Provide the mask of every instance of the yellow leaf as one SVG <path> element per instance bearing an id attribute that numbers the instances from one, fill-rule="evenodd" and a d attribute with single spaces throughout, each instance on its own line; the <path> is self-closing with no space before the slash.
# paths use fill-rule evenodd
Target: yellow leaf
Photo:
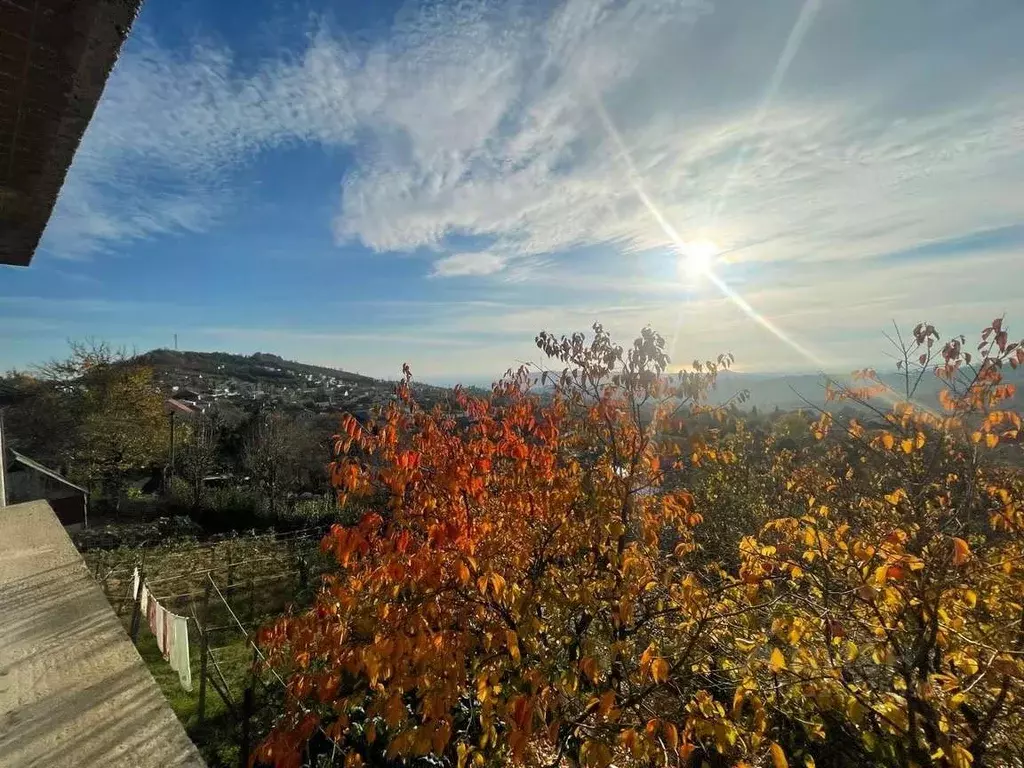
<path id="1" fill-rule="evenodd" d="M 651 665 L 651 674 L 654 681 L 659 683 L 664 682 L 668 679 L 669 669 L 669 665 L 666 659 L 662 658 L 656 658 Z"/>
<path id="2" fill-rule="evenodd" d="M 964 593 L 964 599 L 967 604 L 972 608 L 976 607 L 977 601 L 977 593 L 973 590 L 968 589 Z"/>
<path id="3" fill-rule="evenodd" d="M 887 450 L 891 450 L 893 448 L 895 440 L 893 435 L 885 431 L 882 436 L 882 442 L 884 446 Z"/>
<path id="4" fill-rule="evenodd" d="M 788 762 L 782 748 L 776 742 L 771 742 L 769 750 L 774 768 L 788 768 Z"/>
<path id="5" fill-rule="evenodd" d="M 898 504 L 906 495 L 905 491 L 901 488 L 900 488 L 895 491 L 889 494 L 884 495 L 885 500 L 894 506 Z"/>
<path id="6" fill-rule="evenodd" d="M 516 632 L 509 629 L 506 633 L 506 640 L 510 656 L 516 664 L 520 662 L 520 651 L 518 643 L 518 637 Z"/>
<path id="7" fill-rule="evenodd" d="M 491 582 L 493 591 L 496 596 L 500 597 L 506 585 L 506 580 L 500 575 L 495 573 L 491 575 Z"/>
<path id="8" fill-rule="evenodd" d="M 960 745 L 954 745 L 950 757 L 953 768 L 969 768 L 973 762 L 973 755 L 964 747 Z"/>
<path id="9" fill-rule="evenodd" d="M 925 445 L 926 437 L 924 433 L 919 430 L 916 435 L 915 442 L 915 448 L 920 449 Z"/>
<path id="10" fill-rule="evenodd" d="M 888 578 L 888 565 L 883 565 L 876 568 L 874 573 L 876 586 L 884 586 Z"/>
<path id="11" fill-rule="evenodd" d="M 957 566 L 964 565 L 970 558 L 971 553 L 968 543 L 964 540 L 960 538 L 954 537 L 953 542 L 953 564 Z"/>
<path id="12" fill-rule="evenodd" d="M 990 433 L 985 436 L 985 438 L 987 447 L 993 448 L 999 443 L 999 438 L 996 434 Z"/>
<path id="13" fill-rule="evenodd" d="M 906 438 L 901 441 L 901 448 L 904 453 L 909 454 L 913 452 L 914 448 L 914 443 L 910 438 Z"/>
<path id="14" fill-rule="evenodd" d="M 982 438 L 982 433 L 979 431 L 974 431 L 971 436 L 971 441 L 976 444 L 980 442 Z"/>
<path id="15" fill-rule="evenodd" d="M 774 648 L 771 654 L 769 665 L 772 672 L 777 673 L 782 670 L 786 669 L 786 661 L 784 656 L 778 648 Z"/>

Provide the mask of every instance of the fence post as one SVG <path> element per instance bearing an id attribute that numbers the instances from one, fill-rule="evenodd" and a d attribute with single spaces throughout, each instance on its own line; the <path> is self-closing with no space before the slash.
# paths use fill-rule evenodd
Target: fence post
<path id="1" fill-rule="evenodd" d="M 205 721 L 206 691 L 208 668 L 209 642 L 209 602 L 211 591 L 211 583 L 208 578 L 204 589 L 202 613 L 202 625 L 200 629 L 201 648 L 199 696 L 198 701 L 198 723 L 201 729 Z"/>
<path id="2" fill-rule="evenodd" d="M 251 572 L 248 581 L 249 602 L 248 621 L 247 631 L 250 635 L 255 636 L 254 617 L 255 619 L 255 607 L 254 580 Z"/>
<path id="3" fill-rule="evenodd" d="M 139 575 L 139 588 L 138 593 L 134 596 L 132 617 L 130 627 L 130 636 L 133 643 L 137 646 L 139 632 L 141 621 L 141 597 L 143 586 L 145 582 L 145 573 L 144 568 L 140 566 Z"/>

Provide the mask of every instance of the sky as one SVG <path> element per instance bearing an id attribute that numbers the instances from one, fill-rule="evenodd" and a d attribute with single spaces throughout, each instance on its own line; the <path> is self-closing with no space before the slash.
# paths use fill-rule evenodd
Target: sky
<path id="1" fill-rule="evenodd" d="M 944 335 L 976 332 L 1005 312 L 1011 332 L 1024 314 L 1024 47 L 1024 5 L 1017 0 L 589 0 L 560 2 L 330 2 L 146 0 L 75 159 L 31 268 L 0 267 L 0 370 L 60 356 L 69 338 L 95 337 L 141 351 L 178 344 L 181 349 L 275 352 L 287 358 L 393 378 L 407 361 L 418 378 L 433 382 L 484 381 L 537 356 L 536 332 L 573 333 L 600 321 L 625 345 L 648 323 L 664 335 L 678 364 L 731 351 L 739 370 L 769 372 L 838 371 L 885 363 L 885 329 L 932 321 Z"/>

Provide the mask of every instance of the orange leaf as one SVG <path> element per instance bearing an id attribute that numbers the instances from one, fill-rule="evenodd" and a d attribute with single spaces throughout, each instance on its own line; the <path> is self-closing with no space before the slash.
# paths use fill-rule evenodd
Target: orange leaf
<path id="1" fill-rule="evenodd" d="M 774 742 L 771 742 L 769 749 L 773 765 L 773 768 L 788 768 L 788 762 L 781 746 Z"/>
<path id="2" fill-rule="evenodd" d="M 675 751 L 679 743 L 678 730 L 674 724 L 665 722 L 662 728 L 666 743 L 669 749 Z"/>
<path id="3" fill-rule="evenodd" d="M 663 658 L 656 658 L 651 665 L 651 674 L 654 681 L 659 683 L 664 682 L 668 679 L 669 669 L 669 663 Z"/>
<path id="4" fill-rule="evenodd" d="M 886 571 L 886 578 L 897 581 L 901 580 L 905 576 L 905 571 L 903 567 L 899 565 L 890 565 Z"/>
<path id="5" fill-rule="evenodd" d="M 596 659 L 588 656 L 581 659 L 579 663 L 579 668 L 591 682 L 596 682 L 598 675 L 598 664 Z"/>
<path id="6" fill-rule="evenodd" d="M 953 564 L 957 566 L 964 565 L 970 558 L 971 554 L 969 545 L 964 539 L 954 537 L 953 542 Z"/>

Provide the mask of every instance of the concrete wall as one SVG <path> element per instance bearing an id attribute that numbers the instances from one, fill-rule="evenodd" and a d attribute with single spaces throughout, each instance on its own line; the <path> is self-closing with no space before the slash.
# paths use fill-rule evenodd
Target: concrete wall
<path id="1" fill-rule="evenodd" d="M 204 764 L 58 519 L 46 502 L 33 502 L 0 509 L 0 768 L 149 768 L 200 767 Z"/>

